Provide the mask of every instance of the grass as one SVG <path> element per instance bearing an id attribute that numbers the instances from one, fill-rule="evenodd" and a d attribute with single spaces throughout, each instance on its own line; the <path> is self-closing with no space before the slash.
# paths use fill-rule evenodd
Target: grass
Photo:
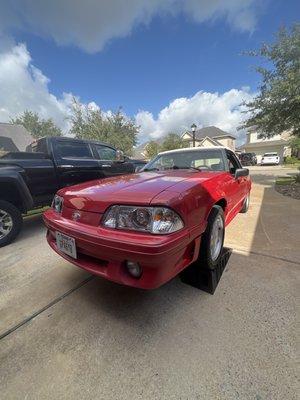
<path id="1" fill-rule="evenodd" d="M 293 157 L 286 157 L 284 165 L 284 167 L 291 168 L 299 168 L 300 166 L 300 159 L 297 158 L 297 157 L 291 156 Z"/>
<path id="2" fill-rule="evenodd" d="M 277 178 L 275 183 L 277 184 L 275 185 L 287 185 L 291 184 L 295 182 L 295 176 L 282 176 Z"/>
<path id="3" fill-rule="evenodd" d="M 285 168 L 289 168 L 296 169 L 299 167 L 300 167 L 300 161 L 296 163 L 291 163 L 283 164 L 284 169 Z"/>
<path id="4" fill-rule="evenodd" d="M 29 217 L 35 215 L 40 214 L 47 210 L 50 207 L 46 206 L 44 207 L 38 208 L 28 211 L 25 215 L 24 213 L 23 217 Z"/>

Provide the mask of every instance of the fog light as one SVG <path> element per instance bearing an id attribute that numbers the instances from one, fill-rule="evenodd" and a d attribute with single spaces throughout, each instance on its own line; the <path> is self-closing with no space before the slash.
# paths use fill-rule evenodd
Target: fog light
<path id="1" fill-rule="evenodd" d="M 140 278 L 140 277 L 142 273 L 142 269 L 139 264 L 139 263 L 131 261 L 126 261 L 126 265 L 127 269 L 131 276 L 135 277 L 136 278 Z"/>

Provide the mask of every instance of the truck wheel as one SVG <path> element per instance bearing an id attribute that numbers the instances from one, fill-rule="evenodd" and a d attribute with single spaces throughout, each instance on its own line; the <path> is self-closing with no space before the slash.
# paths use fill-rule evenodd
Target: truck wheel
<path id="1" fill-rule="evenodd" d="M 12 204 L 6 201 L 0 200 L 0 247 L 7 245 L 13 241 L 19 233 L 21 229 L 22 225 L 22 216 L 20 211 Z"/>
<path id="2" fill-rule="evenodd" d="M 208 222 L 207 227 L 205 232 L 202 236 L 201 243 L 199 258 L 200 264 L 204 265 L 210 269 L 214 269 L 218 264 L 222 255 L 224 239 L 225 231 L 225 226 L 224 215 L 222 207 L 215 205 L 212 209 L 210 214 L 208 218 Z"/>
<path id="3" fill-rule="evenodd" d="M 248 194 L 246 198 L 245 197 L 244 201 L 241 211 L 240 209 L 240 213 L 247 213 L 248 209 L 249 209 L 250 199 L 250 195 Z"/>

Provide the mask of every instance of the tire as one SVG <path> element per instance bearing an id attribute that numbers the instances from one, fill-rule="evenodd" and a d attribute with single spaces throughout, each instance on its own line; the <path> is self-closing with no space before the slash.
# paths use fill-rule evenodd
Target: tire
<path id="1" fill-rule="evenodd" d="M 250 195 L 248 194 L 246 198 L 245 197 L 244 201 L 241 211 L 240 209 L 240 213 L 247 213 L 248 209 L 249 209 L 250 199 Z"/>
<path id="2" fill-rule="evenodd" d="M 0 247 L 6 246 L 12 242 L 16 238 L 20 231 L 22 227 L 22 222 L 23 222 L 21 213 L 18 208 L 17 208 L 12 204 L 4 200 L 0 200 Z"/>
<path id="3" fill-rule="evenodd" d="M 224 214 L 223 210 L 221 206 L 215 205 L 212 209 L 210 213 L 208 218 L 208 222 L 206 230 L 202 236 L 200 249 L 199 256 L 199 262 L 205 266 L 210 269 L 215 269 L 219 262 L 222 255 L 224 241 L 225 231 L 225 225 Z M 217 247 L 212 244 L 213 238 L 213 231 L 217 231 L 218 243 Z M 217 230 L 215 224 L 219 225 Z"/>

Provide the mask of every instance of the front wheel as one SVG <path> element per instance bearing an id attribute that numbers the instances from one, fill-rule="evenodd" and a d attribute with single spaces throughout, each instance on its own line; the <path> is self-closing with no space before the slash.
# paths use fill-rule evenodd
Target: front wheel
<path id="1" fill-rule="evenodd" d="M 12 204 L 4 200 L 0 200 L 0 247 L 10 244 L 16 237 L 19 233 L 21 229 L 22 225 L 22 216 L 20 211 Z"/>
<path id="2" fill-rule="evenodd" d="M 212 209 L 208 218 L 208 222 L 206 230 L 202 237 L 199 258 L 200 262 L 207 266 L 210 269 L 214 269 L 218 264 L 222 255 L 224 240 L 225 232 L 225 228 L 224 213 L 222 207 L 215 205 Z"/>

